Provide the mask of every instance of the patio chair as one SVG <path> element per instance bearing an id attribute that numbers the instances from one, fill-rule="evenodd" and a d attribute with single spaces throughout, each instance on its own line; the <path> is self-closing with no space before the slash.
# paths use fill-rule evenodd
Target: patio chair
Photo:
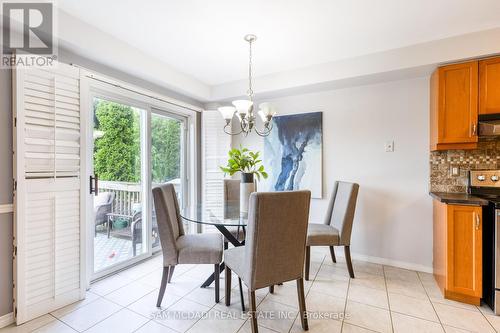
<path id="1" fill-rule="evenodd" d="M 112 212 L 112 204 L 115 198 L 115 192 L 101 192 L 94 198 L 95 230 L 95 236 L 97 236 L 97 226 L 102 225 L 108 223 L 108 219 L 107 214 Z"/>
<path id="2" fill-rule="evenodd" d="M 142 244 L 143 243 L 142 238 L 142 231 L 143 227 L 142 220 L 142 214 L 141 212 L 137 212 L 132 216 L 132 221 L 130 226 L 132 242 L 133 256 L 136 256 L 137 246 L 138 244 Z M 153 215 L 153 222 L 152 231 L 153 235 L 158 233 L 158 228 L 155 217 Z"/>

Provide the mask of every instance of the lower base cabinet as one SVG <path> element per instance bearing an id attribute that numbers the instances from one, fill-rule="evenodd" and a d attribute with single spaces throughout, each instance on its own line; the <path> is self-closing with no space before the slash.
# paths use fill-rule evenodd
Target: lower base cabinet
<path id="1" fill-rule="evenodd" d="M 482 207 L 448 204 L 433 200 L 433 230 L 434 234 L 433 245 L 433 268 L 435 278 L 445 298 L 479 306 L 482 295 Z"/>

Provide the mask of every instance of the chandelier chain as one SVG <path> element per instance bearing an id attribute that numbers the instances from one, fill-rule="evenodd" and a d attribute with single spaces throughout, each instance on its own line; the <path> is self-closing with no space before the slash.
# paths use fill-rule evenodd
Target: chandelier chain
<path id="1" fill-rule="evenodd" d="M 249 69 L 248 67 L 249 75 L 249 88 L 247 92 L 248 95 L 251 101 L 253 101 L 253 97 L 252 78 L 252 40 L 250 40 L 249 43 Z"/>

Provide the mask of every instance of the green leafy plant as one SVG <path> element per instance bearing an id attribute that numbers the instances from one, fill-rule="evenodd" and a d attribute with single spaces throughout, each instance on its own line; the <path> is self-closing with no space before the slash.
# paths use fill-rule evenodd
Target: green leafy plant
<path id="1" fill-rule="evenodd" d="M 220 169 L 226 174 L 233 175 L 237 172 L 248 173 L 254 174 L 259 180 L 262 178 L 267 179 L 268 175 L 265 171 L 262 162 L 259 158 L 260 152 L 253 152 L 246 148 L 241 147 L 240 145 L 240 149 L 235 148 L 231 149 L 228 153 L 229 159 L 226 167 L 220 166 Z"/>
<path id="2" fill-rule="evenodd" d="M 140 175 L 139 117 L 130 106 L 120 104 L 101 100 L 94 104 L 96 121 L 96 129 L 103 134 L 95 140 L 94 163 L 94 168 L 100 179 L 108 181 L 138 182 Z"/>

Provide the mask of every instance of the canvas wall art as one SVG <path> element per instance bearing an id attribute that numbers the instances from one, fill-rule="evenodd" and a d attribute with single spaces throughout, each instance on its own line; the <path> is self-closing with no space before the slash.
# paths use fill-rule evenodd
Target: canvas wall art
<path id="1" fill-rule="evenodd" d="M 322 198 L 322 112 L 277 116 L 273 118 L 273 129 L 269 136 L 265 137 L 264 142 L 264 162 L 269 175 L 268 179 L 264 181 L 264 188 L 269 191 L 279 191 L 307 189 L 311 191 L 313 198 Z"/>

